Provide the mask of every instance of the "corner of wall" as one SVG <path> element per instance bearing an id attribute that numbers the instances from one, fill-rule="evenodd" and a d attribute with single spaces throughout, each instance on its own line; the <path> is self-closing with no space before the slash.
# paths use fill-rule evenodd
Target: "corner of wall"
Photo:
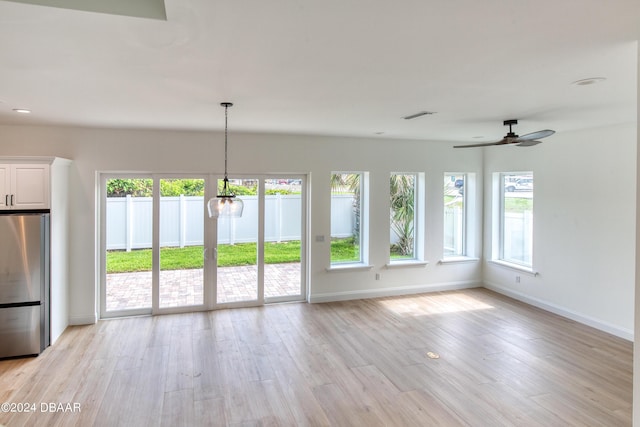
<path id="1" fill-rule="evenodd" d="M 635 338 L 634 342 L 633 375 L 633 425 L 640 426 L 640 203 L 640 175 L 638 172 L 638 166 L 640 163 L 640 150 L 637 150 L 636 163 L 636 231 L 635 235 L 636 253 L 635 271 L 634 320 L 634 334 Z M 638 141 L 637 147 L 640 146 L 640 60 L 640 42 L 637 42 L 638 53 L 637 58 L 636 77 L 637 81 L 636 90 L 636 112 L 637 116 L 636 121 L 636 137 Z"/>

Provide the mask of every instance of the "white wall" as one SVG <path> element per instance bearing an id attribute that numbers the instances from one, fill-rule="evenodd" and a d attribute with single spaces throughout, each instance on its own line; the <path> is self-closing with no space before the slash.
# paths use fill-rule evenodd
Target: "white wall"
<path id="1" fill-rule="evenodd" d="M 310 266 L 311 300 L 341 299 L 474 286 L 481 284 L 481 266 L 479 262 L 448 265 L 440 265 L 436 262 L 441 258 L 443 210 L 442 185 L 444 172 L 470 172 L 482 177 L 482 154 L 480 150 L 453 150 L 450 143 L 383 139 L 257 134 L 230 133 L 229 168 L 231 178 L 234 173 L 300 173 L 310 175 Z M 96 319 L 98 274 L 96 249 L 97 172 L 106 171 L 220 173 L 224 170 L 222 133 L 94 129 L 78 128 L 0 126 L 0 155 L 8 156 L 29 155 L 66 157 L 74 161 L 70 168 L 70 287 L 69 310 L 71 324 L 90 323 Z M 328 273 L 330 232 L 329 207 L 330 194 L 329 178 L 331 171 L 369 171 L 371 194 L 370 199 L 370 263 L 374 267 L 367 271 Z M 426 259 L 431 262 L 425 267 L 387 269 L 389 241 L 389 208 L 388 185 L 390 172 L 424 172 L 426 180 Z M 482 192 L 478 191 L 474 203 L 481 207 Z M 481 218 L 479 214 L 473 228 L 481 230 Z M 316 235 L 325 235 L 325 242 L 315 242 Z M 381 273 L 381 281 L 375 281 L 375 273 Z M 480 255 L 479 242 L 474 249 Z M 474 236 L 477 243 L 481 240 L 479 234 Z"/>
<path id="2" fill-rule="evenodd" d="M 634 310 L 636 179 L 636 128 L 634 124 L 579 132 L 558 133 L 535 148 L 506 147 L 477 150 L 453 150 L 450 143 L 378 139 L 230 133 L 229 165 L 231 173 L 309 173 L 310 185 L 310 266 L 311 300 L 318 301 L 472 286 L 485 282 L 490 287 L 627 338 L 632 339 Z M 0 155 L 60 156 L 74 160 L 70 170 L 70 324 L 93 322 L 96 316 L 98 272 L 96 265 L 96 172 L 101 171 L 177 172 L 223 172 L 222 135 L 212 133 L 8 126 L 0 128 Z M 515 272 L 486 262 L 439 265 L 442 252 L 442 177 L 445 172 L 472 172 L 477 174 L 478 185 L 485 188 L 484 254 L 490 254 L 491 175 L 494 171 L 533 170 L 535 178 L 534 268 L 541 273 L 536 277 L 520 274 L 522 283 L 514 284 Z M 326 272 L 329 262 L 328 239 L 322 243 L 314 241 L 317 235 L 329 236 L 329 173 L 342 170 L 370 172 L 371 271 Z M 388 246 L 388 177 L 391 172 L 425 172 L 426 180 L 426 267 L 395 269 L 386 269 Z M 473 201 L 482 208 L 482 190 Z M 375 281 L 375 273 L 381 273 L 381 281 Z M 481 248 L 475 247 L 476 255 L 481 256 Z M 481 230 L 481 222 L 474 229 Z"/>
<path id="3" fill-rule="evenodd" d="M 51 192 L 53 196 L 51 200 L 51 243 L 50 252 L 51 267 L 50 278 L 51 282 L 50 297 L 50 322 L 51 344 L 55 342 L 68 326 L 69 300 L 69 259 L 63 254 L 68 253 L 69 243 L 69 210 L 67 202 L 69 182 L 68 178 L 69 172 L 69 162 L 62 159 L 55 159 L 51 167 Z"/>
<path id="4" fill-rule="evenodd" d="M 636 224 L 636 124 L 629 124 L 585 131 L 556 133 L 542 144 L 532 148 L 508 147 L 501 149 L 485 149 L 485 209 L 484 252 L 487 259 L 491 253 L 492 174 L 496 172 L 534 171 L 534 209 L 533 266 L 539 275 L 535 276 L 513 270 L 484 261 L 484 278 L 486 286 L 530 303 L 629 339 L 633 339 L 634 319 L 635 238 Z M 520 283 L 515 282 L 516 274 L 522 278 Z"/>

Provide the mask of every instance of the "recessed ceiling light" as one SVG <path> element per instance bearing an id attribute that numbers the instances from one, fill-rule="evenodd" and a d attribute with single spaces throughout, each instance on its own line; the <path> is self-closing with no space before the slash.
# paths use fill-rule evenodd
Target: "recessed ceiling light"
<path id="1" fill-rule="evenodd" d="M 435 114 L 435 112 L 427 111 L 424 111 L 403 117 L 405 120 L 409 120 L 413 119 L 426 115 L 431 115 Z"/>
<path id="2" fill-rule="evenodd" d="M 599 83 L 606 80 L 606 78 L 602 77 L 594 77 L 592 78 L 588 78 L 582 79 L 572 82 L 573 85 L 582 86 L 591 85 Z"/>
<path id="3" fill-rule="evenodd" d="M 375 135 L 382 135 L 386 133 L 383 131 L 378 131 L 380 132 L 375 132 Z"/>
<path id="4" fill-rule="evenodd" d="M 27 109 L 17 108 L 12 110 L 15 111 L 13 112 L 24 114 L 30 114 L 31 112 L 31 110 Z"/>
<path id="5" fill-rule="evenodd" d="M 481 139 L 485 137 L 483 136 L 477 135 L 479 136 L 474 136 L 471 138 L 476 139 Z"/>

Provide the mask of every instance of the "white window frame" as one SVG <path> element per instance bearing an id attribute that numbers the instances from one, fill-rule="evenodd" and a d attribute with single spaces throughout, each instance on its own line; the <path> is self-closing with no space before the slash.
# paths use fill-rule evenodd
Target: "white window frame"
<path id="1" fill-rule="evenodd" d="M 463 186 L 462 201 L 462 221 L 460 234 L 461 234 L 460 238 L 462 239 L 461 245 L 461 249 L 459 253 L 450 254 L 444 253 L 444 226 L 443 229 L 443 259 L 447 259 L 466 258 L 468 254 L 468 200 L 468 196 L 470 191 L 469 178 L 469 174 L 464 173 L 444 172 L 444 178 L 457 177 L 462 177 L 464 182 Z M 445 206 L 443 206 L 443 222 L 444 220 L 444 210 Z M 443 204 L 444 202 L 444 193 L 443 195 Z"/>
<path id="2" fill-rule="evenodd" d="M 536 274 L 533 269 L 533 224 L 531 228 L 531 263 L 522 262 L 514 259 L 505 259 L 504 251 L 505 239 L 505 177 L 510 176 L 527 175 L 534 179 L 534 175 L 533 171 L 515 171 L 513 172 L 498 172 L 494 174 L 494 196 L 495 194 L 493 209 L 498 214 L 493 217 L 493 239 L 492 262 L 512 268 Z M 534 190 L 532 190 L 532 200 L 535 200 Z"/>
<path id="3" fill-rule="evenodd" d="M 414 176 L 414 217 L 413 258 L 392 259 L 389 250 L 389 261 L 386 267 L 392 267 L 410 265 L 422 265 L 426 264 L 424 259 L 425 233 L 425 217 L 424 213 L 425 199 L 425 174 L 418 172 L 391 172 L 389 176 L 389 181 L 392 175 L 410 175 Z M 389 233 L 390 238 L 389 247 L 391 246 L 391 236 L 392 232 L 390 228 Z M 389 218 L 389 227 L 391 226 L 391 222 Z"/>
<path id="4" fill-rule="evenodd" d="M 369 172 L 361 171 L 332 171 L 330 175 L 342 174 L 340 175 L 351 174 L 356 174 L 360 175 L 360 243 L 359 247 L 360 251 L 360 259 L 356 261 L 343 261 L 333 262 L 331 259 L 331 253 L 329 253 L 329 267 L 327 271 L 362 269 L 369 269 L 373 267 L 369 263 Z M 333 191 L 330 187 L 330 196 Z M 330 204 L 329 209 L 332 209 Z M 329 244 L 329 251 L 331 250 Z"/>

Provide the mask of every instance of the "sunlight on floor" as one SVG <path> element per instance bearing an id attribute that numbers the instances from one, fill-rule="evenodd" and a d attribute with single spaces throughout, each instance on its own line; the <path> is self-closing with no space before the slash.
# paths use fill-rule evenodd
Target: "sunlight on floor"
<path id="1" fill-rule="evenodd" d="M 378 302 L 385 308 L 395 313 L 404 317 L 451 313 L 480 310 L 492 309 L 496 307 L 468 295 L 459 294 L 461 295 L 449 294 L 443 295 L 435 294 L 427 294 L 417 299 L 413 297 L 410 299 L 401 297 L 381 300 Z"/>

